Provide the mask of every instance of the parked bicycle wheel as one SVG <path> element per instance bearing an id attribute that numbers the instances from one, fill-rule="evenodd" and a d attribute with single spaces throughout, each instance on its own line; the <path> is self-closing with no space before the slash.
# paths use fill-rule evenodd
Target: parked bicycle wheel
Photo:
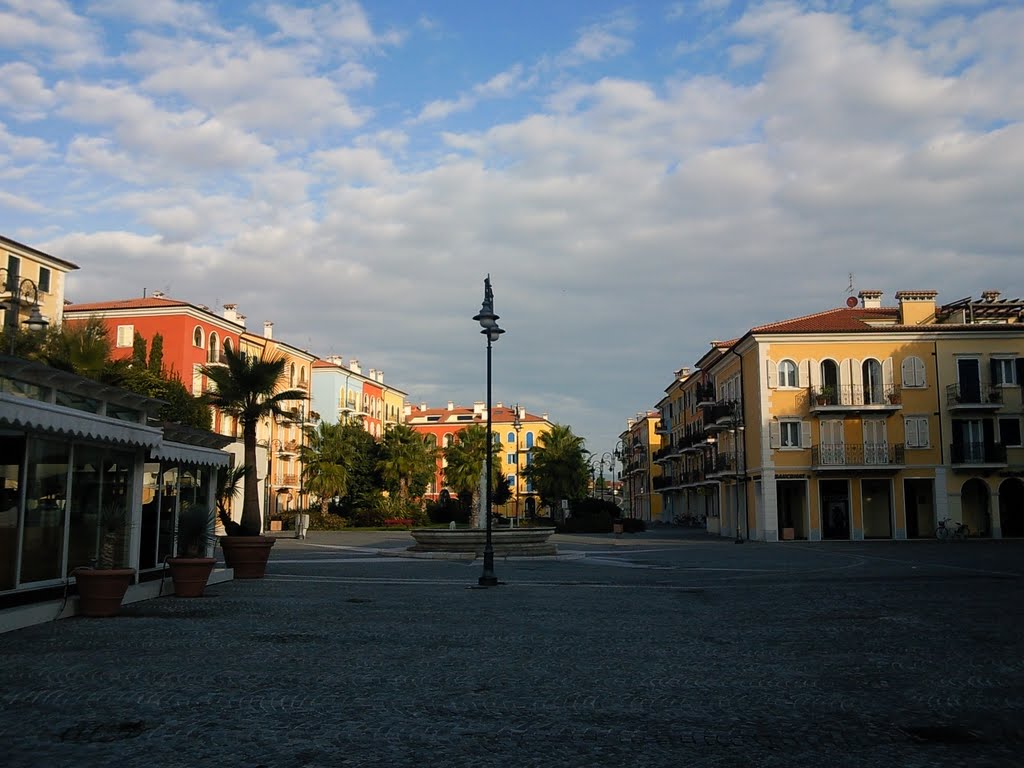
<path id="1" fill-rule="evenodd" d="M 965 540 L 970 536 L 970 531 L 969 526 L 962 523 L 956 532 L 957 539 Z"/>
<path id="2" fill-rule="evenodd" d="M 937 526 L 935 533 L 937 539 L 942 540 L 948 540 L 952 534 L 951 529 L 943 523 Z"/>

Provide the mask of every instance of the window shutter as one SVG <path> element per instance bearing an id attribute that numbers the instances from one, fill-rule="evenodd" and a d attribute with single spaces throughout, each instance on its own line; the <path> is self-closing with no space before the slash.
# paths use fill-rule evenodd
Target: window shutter
<path id="1" fill-rule="evenodd" d="M 914 358 L 908 357 L 901 362 L 901 367 L 902 387 L 908 387 L 913 386 L 914 377 L 913 370 L 913 362 Z"/>
<path id="2" fill-rule="evenodd" d="M 849 403 L 856 405 L 861 405 L 864 403 L 863 372 L 863 365 L 861 361 L 855 358 L 850 360 L 850 382 L 851 386 L 844 391 L 848 394 L 840 394 L 840 402 Z"/>
<path id="3" fill-rule="evenodd" d="M 920 447 L 920 441 L 918 425 L 920 420 L 916 417 L 907 417 L 904 419 L 905 431 L 905 441 L 908 447 Z"/>
<path id="4" fill-rule="evenodd" d="M 817 388 L 820 385 L 821 375 L 820 363 L 812 359 L 808 361 L 810 377 L 810 386 Z"/>
<path id="5" fill-rule="evenodd" d="M 800 428 L 801 432 L 800 437 L 800 447 L 804 449 L 809 449 L 811 446 L 811 424 L 807 421 L 800 421 Z"/>
<path id="6" fill-rule="evenodd" d="M 1014 362 L 1015 364 L 1016 381 L 1019 387 L 1024 387 L 1024 358 L 1017 357 Z"/>
<path id="7" fill-rule="evenodd" d="M 778 365 L 774 361 L 769 359 L 770 360 L 766 360 L 766 369 L 767 387 L 771 389 L 778 387 Z"/>
<path id="8" fill-rule="evenodd" d="M 914 380 L 916 386 L 922 387 L 926 386 L 926 380 L 925 365 L 923 360 L 917 357 L 913 357 L 914 362 L 915 376 Z"/>
<path id="9" fill-rule="evenodd" d="M 857 380 L 852 377 L 852 371 L 853 359 L 847 358 L 840 361 L 839 366 L 839 390 L 836 394 L 837 402 L 842 403 L 846 402 L 846 393 L 850 393 L 850 385 L 854 384 Z"/>
<path id="10" fill-rule="evenodd" d="M 769 424 L 769 431 L 770 447 L 774 449 L 779 448 L 781 444 L 780 429 L 780 423 L 773 419 Z"/>
<path id="11" fill-rule="evenodd" d="M 926 417 L 922 417 L 918 419 L 918 447 L 926 448 L 930 446 L 929 425 L 929 419 Z"/>
<path id="12" fill-rule="evenodd" d="M 1001 379 L 1001 372 L 1000 361 L 995 358 L 990 358 L 989 362 L 990 366 L 990 381 L 992 385 L 1004 383 Z"/>
<path id="13" fill-rule="evenodd" d="M 893 370 L 893 361 L 892 357 L 887 357 L 882 362 L 882 376 L 883 390 L 894 385 Z"/>
<path id="14" fill-rule="evenodd" d="M 809 359 L 802 359 L 798 365 L 798 378 L 797 385 L 801 387 L 808 387 L 810 383 L 811 379 L 810 375 L 811 363 Z"/>

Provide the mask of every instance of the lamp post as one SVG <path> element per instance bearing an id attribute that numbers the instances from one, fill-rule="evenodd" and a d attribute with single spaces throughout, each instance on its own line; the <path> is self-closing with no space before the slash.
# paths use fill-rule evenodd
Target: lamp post
<path id="1" fill-rule="evenodd" d="M 497 341 L 504 332 L 497 324 L 498 317 L 493 310 L 493 294 L 489 274 L 484 280 L 484 297 L 480 311 L 473 319 L 478 321 L 487 340 L 486 353 L 486 370 L 487 448 L 485 457 L 485 542 L 483 571 L 477 583 L 484 588 L 499 585 L 494 572 L 494 555 L 492 537 L 492 472 L 493 450 L 491 397 L 492 393 L 491 358 L 492 343 Z"/>
<path id="2" fill-rule="evenodd" d="M 600 471 L 601 499 L 604 500 L 606 494 L 603 473 L 603 469 L 606 462 L 609 466 L 612 473 L 612 482 L 614 486 L 614 468 L 615 458 L 613 452 L 606 451 L 601 454 L 599 465 Z M 612 490 L 612 494 L 614 497 L 614 487 Z M 605 461 L 605 457 L 607 457 L 607 462 Z"/>
<path id="3" fill-rule="evenodd" d="M 20 310 L 23 303 L 29 303 L 32 307 L 32 311 L 29 317 L 22 322 L 31 330 L 36 331 L 44 329 L 49 325 L 49 321 L 41 314 L 38 298 L 39 289 L 35 282 L 28 278 L 19 279 L 19 273 L 15 270 L 0 267 L 0 281 L 9 297 L 4 303 L 6 327 L 9 338 L 9 354 L 14 356 L 20 315 Z M 31 301 L 25 300 L 31 295 Z"/>

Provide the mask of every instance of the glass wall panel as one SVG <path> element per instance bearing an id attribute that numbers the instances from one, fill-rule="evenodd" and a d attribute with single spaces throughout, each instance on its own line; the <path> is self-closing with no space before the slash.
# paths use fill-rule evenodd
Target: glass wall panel
<path id="1" fill-rule="evenodd" d="M 178 468 L 174 466 L 163 467 L 161 488 L 159 526 L 157 557 L 158 563 L 162 563 L 165 557 L 172 554 L 174 527 L 176 516 L 178 493 Z"/>
<path id="2" fill-rule="evenodd" d="M 139 569 L 155 568 L 157 562 L 156 555 L 157 551 L 161 489 L 160 485 L 161 471 L 159 462 L 146 462 L 144 466 L 144 475 L 143 482 Z"/>
<path id="3" fill-rule="evenodd" d="M 41 439 L 34 439 L 29 442 L 25 505 L 25 521 L 22 537 L 22 549 L 20 581 L 24 583 L 60 578 L 62 573 L 64 534 L 64 522 L 69 464 L 69 446 L 64 443 Z"/>
<path id="4" fill-rule="evenodd" d="M 70 526 L 67 563 L 64 575 L 70 576 L 76 567 L 94 565 L 98 554 L 98 538 L 101 497 L 102 464 L 105 451 L 100 447 L 79 445 L 75 447 L 68 516 Z"/>
<path id="5" fill-rule="evenodd" d="M 0 435 L 0 591 L 14 589 L 16 578 L 21 468 L 24 460 L 25 450 L 25 438 L 21 435 Z"/>
<path id="6" fill-rule="evenodd" d="M 116 567 L 127 567 L 130 562 L 129 552 L 132 499 L 132 490 L 134 458 L 130 453 L 111 451 L 103 462 L 102 507 L 106 515 L 101 532 L 101 556 L 107 558 L 109 563 Z"/>

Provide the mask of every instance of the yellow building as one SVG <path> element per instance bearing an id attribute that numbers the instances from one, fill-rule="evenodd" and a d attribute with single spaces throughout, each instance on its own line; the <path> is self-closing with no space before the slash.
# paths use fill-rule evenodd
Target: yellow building
<path id="1" fill-rule="evenodd" d="M 531 517 L 540 510 L 540 501 L 532 486 L 521 472 L 531 462 L 533 448 L 538 445 L 541 437 L 553 428 L 547 413 L 536 415 L 519 405 L 507 407 L 498 401 L 491 410 L 491 427 L 493 440 L 503 448 L 494 458 L 500 463 L 498 469 L 509 481 L 512 494 L 507 504 L 495 506 L 495 513 L 510 518 Z M 427 444 L 438 449 L 436 476 L 424 496 L 436 500 L 445 488 L 444 479 L 445 461 L 442 450 L 451 444 L 462 430 L 472 424 L 486 425 L 487 411 L 485 403 L 476 401 L 471 408 L 457 406 L 449 400 L 445 408 L 428 408 L 425 402 L 414 407 L 406 404 L 404 408 L 404 423 L 421 435 Z"/>
<path id="2" fill-rule="evenodd" d="M 0 251 L 3 255 L 0 268 L 0 329 L 15 326 L 24 329 L 24 324 L 37 309 L 42 318 L 51 326 L 62 325 L 65 299 L 65 275 L 70 271 L 77 270 L 78 266 L 0 235 Z"/>
<path id="3" fill-rule="evenodd" d="M 707 518 L 708 528 L 737 538 L 806 540 L 933 537 L 941 521 L 950 520 L 968 525 L 972 536 L 1024 536 L 1024 449 L 1021 438 L 1021 385 L 1024 380 L 1024 302 L 1000 300 L 997 292 L 939 307 L 935 291 L 899 291 L 896 307 L 882 307 L 880 291 L 864 291 L 846 307 L 753 328 L 734 342 L 715 342 L 693 372 L 677 377 L 659 406 L 672 441 L 656 458 L 666 472 L 659 489 L 671 517 Z"/>
<path id="4" fill-rule="evenodd" d="M 656 485 L 661 483 L 662 468 L 653 457 L 661 450 L 665 424 L 657 410 L 651 410 L 628 419 L 626 430 L 620 434 L 623 466 L 621 478 L 623 503 L 623 516 L 648 521 L 663 520 L 663 506 L 661 496 L 655 492 Z"/>

